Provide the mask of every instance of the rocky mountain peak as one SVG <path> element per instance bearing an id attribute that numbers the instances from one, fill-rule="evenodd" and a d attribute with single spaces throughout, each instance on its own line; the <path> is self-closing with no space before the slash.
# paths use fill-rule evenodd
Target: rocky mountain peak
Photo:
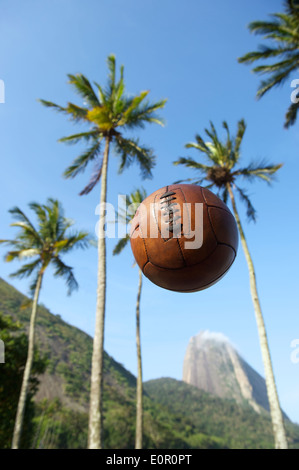
<path id="1" fill-rule="evenodd" d="M 196 335 L 191 338 L 187 347 L 183 365 L 183 381 L 205 391 L 222 398 L 234 399 L 238 403 L 248 403 L 258 414 L 262 408 L 269 410 L 266 386 L 264 378 L 259 375 L 239 354 L 227 337 L 220 333 L 205 330 Z"/>

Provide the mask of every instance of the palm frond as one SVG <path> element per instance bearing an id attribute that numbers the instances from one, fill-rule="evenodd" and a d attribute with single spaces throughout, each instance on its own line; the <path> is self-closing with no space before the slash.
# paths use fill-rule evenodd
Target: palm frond
<path id="1" fill-rule="evenodd" d="M 143 91 L 138 95 L 134 96 L 132 99 L 127 100 L 126 107 L 122 114 L 122 118 L 119 125 L 123 125 L 130 121 L 130 119 L 134 112 L 136 113 L 140 113 L 141 112 L 141 108 L 140 106 L 141 102 L 145 99 L 149 92 L 150 91 Z M 140 122 L 142 122 L 141 119 Z"/>
<path id="2" fill-rule="evenodd" d="M 185 148 L 195 148 L 200 151 L 208 155 L 209 157 L 210 150 L 203 139 L 199 134 L 196 134 L 195 136 L 196 142 L 190 142 L 186 144 L 185 143 Z"/>
<path id="3" fill-rule="evenodd" d="M 191 168 L 205 172 L 208 172 L 210 168 L 210 166 L 205 165 L 194 160 L 193 158 L 189 157 L 180 157 L 180 158 L 172 163 L 175 165 L 183 165 L 187 167 Z"/>
<path id="4" fill-rule="evenodd" d="M 41 205 L 36 202 L 30 202 L 29 205 L 30 209 L 34 211 L 37 217 L 40 226 L 46 223 L 47 217 L 46 211 L 43 205 Z"/>
<path id="5" fill-rule="evenodd" d="M 147 197 L 147 193 L 145 189 L 142 187 L 137 189 L 129 195 L 128 206 L 131 206 L 131 204 L 141 204 L 146 197 Z"/>
<path id="6" fill-rule="evenodd" d="M 76 122 L 83 121 L 88 121 L 87 117 L 88 113 L 88 109 L 79 106 L 73 103 L 68 103 L 66 108 L 65 109 L 66 112 L 72 121 Z"/>
<path id="7" fill-rule="evenodd" d="M 121 136 L 117 136 L 115 143 L 115 151 L 120 157 L 119 173 L 122 173 L 123 169 L 128 168 L 135 160 L 139 165 L 140 169 L 142 178 L 152 178 L 152 170 L 155 164 L 155 157 L 152 149 L 144 146 L 141 146 L 138 139 L 125 139 Z"/>
<path id="8" fill-rule="evenodd" d="M 98 90 L 99 94 L 99 99 L 100 107 L 105 106 L 107 106 L 109 98 L 106 94 L 102 87 L 96 82 L 94 82 L 94 84 Z"/>
<path id="9" fill-rule="evenodd" d="M 260 46 L 258 51 L 249 52 L 237 60 L 241 63 L 246 63 L 251 64 L 255 61 L 273 59 L 280 57 L 279 61 L 261 65 L 253 68 L 253 72 L 264 75 L 268 75 L 268 79 L 261 81 L 257 93 L 257 98 L 260 98 L 271 89 L 283 84 L 290 76 L 293 71 L 298 69 L 299 65 L 299 9 L 297 0 L 288 0 L 284 2 L 284 12 L 272 14 L 272 21 L 255 21 L 250 23 L 248 27 L 252 33 L 262 35 L 264 40 L 269 40 L 271 45 L 264 45 Z M 287 128 L 295 122 L 297 115 L 297 110 L 296 106 L 291 105 L 287 112 L 286 119 L 284 126 Z"/>
<path id="10" fill-rule="evenodd" d="M 147 196 L 147 194 L 144 188 L 138 188 L 124 198 L 124 204 L 117 213 L 117 217 L 122 223 L 127 224 L 131 222 L 135 215 L 136 211 L 140 205 Z M 121 238 L 116 245 L 113 251 L 113 255 L 119 254 L 125 247 L 129 243 L 130 237 L 127 232 L 126 236 Z"/>
<path id="11" fill-rule="evenodd" d="M 177 180 L 172 183 L 174 184 L 189 183 L 197 185 L 202 185 L 202 184 L 205 180 L 204 176 L 203 178 L 197 179 L 199 178 L 189 178 Z"/>
<path id="12" fill-rule="evenodd" d="M 290 56 L 286 54 L 287 58 L 278 62 L 276 62 L 271 64 L 256 66 L 258 67 L 253 68 L 253 72 L 258 73 L 261 75 L 269 73 L 273 73 L 274 74 L 277 70 L 280 71 L 284 71 L 289 74 L 292 70 L 297 68 L 299 63 L 299 54 L 297 53 Z"/>
<path id="13" fill-rule="evenodd" d="M 11 245 L 15 246 L 13 245 L 18 245 L 19 243 L 19 241 L 18 240 L 6 239 L 0 239 L 0 244 L 2 243 L 4 244 Z"/>
<path id="14" fill-rule="evenodd" d="M 92 190 L 97 184 L 100 180 L 102 173 L 102 168 L 103 160 L 101 157 L 100 161 L 96 162 L 93 170 L 92 175 L 88 183 L 79 194 L 80 196 L 89 194 Z"/>
<path id="15" fill-rule="evenodd" d="M 38 101 L 43 105 L 47 107 L 50 107 L 59 112 L 61 112 L 69 116 L 72 120 L 76 122 L 82 120 L 86 120 L 87 111 L 89 111 L 87 109 L 76 105 L 72 103 L 67 103 L 67 107 L 63 107 L 47 100 L 39 99 Z"/>
<path id="16" fill-rule="evenodd" d="M 68 237 L 57 241 L 54 243 L 54 247 L 56 251 L 56 253 L 63 253 L 68 252 L 75 248 L 78 249 L 85 249 L 89 247 L 90 245 L 91 240 L 88 232 L 80 231 L 76 231 L 76 232 L 68 234 Z"/>
<path id="17" fill-rule="evenodd" d="M 90 139 L 94 139 L 98 137 L 99 135 L 99 129 L 95 128 L 89 131 L 75 134 L 69 136 L 63 137 L 58 140 L 58 142 L 64 142 L 70 144 L 75 144 L 82 140 L 88 141 L 89 143 Z"/>
<path id="18" fill-rule="evenodd" d="M 210 120 L 210 126 L 211 130 L 205 129 L 206 134 L 211 140 L 211 142 L 205 142 L 205 147 L 209 151 L 204 150 L 204 152 L 210 161 L 217 165 L 223 166 L 227 164 L 228 160 L 228 149 L 222 143 L 219 139 L 214 125 Z M 223 127 L 227 124 L 224 122 Z"/>
<path id="19" fill-rule="evenodd" d="M 116 255 L 122 252 L 122 251 L 127 245 L 130 239 L 129 235 L 127 234 L 126 236 L 120 239 L 116 245 L 113 250 L 113 255 Z"/>
<path id="20" fill-rule="evenodd" d="M 14 207 L 9 210 L 10 215 L 11 213 L 13 217 L 13 218 L 18 221 L 23 222 L 27 225 L 33 230 L 31 231 L 35 231 L 35 229 L 33 225 L 29 219 L 22 210 L 18 207 Z"/>
<path id="21" fill-rule="evenodd" d="M 284 40 L 288 39 L 291 33 L 290 26 L 292 25 L 289 20 L 288 16 L 282 13 L 275 13 L 272 15 L 273 21 L 253 21 L 248 25 L 248 29 L 254 34 L 264 35 L 264 39 L 275 39 L 280 38 L 278 39 Z"/>
<path id="22" fill-rule="evenodd" d="M 226 121 L 223 121 L 222 126 L 223 124 L 223 128 L 226 130 L 227 136 L 226 143 L 225 145 L 227 152 L 228 155 L 230 155 L 232 151 L 232 147 L 233 143 L 232 142 L 228 125 Z"/>
<path id="23" fill-rule="evenodd" d="M 58 257 L 56 257 L 52 259 L 52 263 L 55 269 L 54 274 L 55 277 L 63 277 L 65 280 L 68 289 L 66 294 L 70 295 L 71 294 L 73 290 L 77 290 L 78 288 L 78 284 L 73 273 L 73 268 L 69 266 L 68 266 Z"/>
<path id="24" fill-rule="evenodd" d="M 44 244 L 51 240 L 55 239 L 59 230 L 59 226 L 61 225 L 62 219 L 63 214 L 59 213 L 60 207 L 58 201 L 51 198 L 49 198 L 46 204 L 40 205 L 34 202 L 28 205 L 36 213 L 39 224 L 39 234 Z"/>
<path id="25" fill-rule="evenodd" d="M 19 249 L 17 250 L 11 250 L 6 253 L 5 258 L 4 258 L 6 262 L 10 262 L 16 259 L 19 259 L 19 255 L 20 251 Z"/>
<path id="26" fill-rule="evenodd" d="M 92 161 L 99 155 L 101 146 L 101 140 L 96 139 L 88 149 L 75 159 L 71 165 L 65 170 L 64 175 L 65 178 L 73 178 L 85 170 L 89 162 Z"/>
<path id="27" fill-rule="evenodd" d="M 246 124 L 244 119 L 242 119 L 238 122 L 238 126 L 237 133 L 235 139 L 234 148 L 234 152 L 236 160 L 237 161 L 240 154 L 240 149 L 241 145 L 244 135 L 246 128 Z"/>
<path id="28" fill-rule="evenodd" d="M 119 112 L 119 109 L 117 109 L 117 105 L 122 102 L 122 96 L 123 96 L 125 91 L 124 74 L 124 67 L 123 64 L 120 68 L 120 78 L 117 84 L 116 83 L 115 91 L 114 102 L 116 105 L 115 109 L 114 107 L 115 112 Z"/>
<path id="29" fill-rule="evenodd" d="M 220 192 L 219 190 L 219 196 L 223 201 L 226 205 L 228 203 L 229 195 L 229 193 L 226 185 Z"/>
<path id="30" fill-rule="evenodd" d="M 88 79 L 82 74 L 75 74 L 77 75 L 68 74 L 69 82 L 75 89 L 78 94 L 92 107 L 96 106 L 100 106 L 100 103 L 97 96 L 94 91 L 92 86 Z"/>
<path id="31" fill-rule="evenodd" d="M 166 122 L 160 117 L 156 113 L 156 111 L 163 108 L 168 100 L 164 99 L 159 101 L 152 104 L 146 103 L 141 106 L 139 105 L 134 108 L 126 115 L 125 119 L 122 124 L 126 126 L 129 129 L 139 127 L 143 129 L 146 123 L 155 123 L 159 125 L 164 126 Z"/>
<path id="32" fill-rule="evenodd" d="M 108 89 L 107 94 L 108 94 L 114 99 L 115 88 L 116 70 L 116 59 L 114 55 L 112 54 L 108 56 L 107 61 L 108 68 L 109 72 L 108 79 Z"/>
<path id="33" fill-rule="evenodd" d="M 272 88 L 278 86 L 282 84 L 286 81 L 289 76 L 290 73 L 298 67 L 298 64 L 293 64 L 289 67 L 285 67 L 287 68 L 280 70 L 276 73 L 273 73 L 267 80 L 263 80 L 260 85 L 257 92 L 257 97 L 260 98 L 265 95 L 265 93 L 271 89 Z"/>
<path id="34" fill-rule="evenodd" d="M 67 112 L 66 108 L 65 108 L 50 101 L 45 100 L 41 99 L 36 100 L 46 107 L 51 107 L 55 109 L 56 111 L 64 113 L 68 113 Z"/>
<path id="35" fill-rule="evenodd" d="M 34 248 L 29 248 L 27 249 L 19 250 L 19 256 L 18 254 L 19 259 L 28 258 L 29 256 L 29 258 L 34 256 L 38 256 L 40 253 L 40 249 Z"/>
<path id="36" fill-rule="evenodd" d="M 42 263 L 40 258 L 39 258 L 34 261 L 33 262 L 22 265 L 18 270 L 13 273 L 10 274 L 10 277 L 14 277 L 22 279 L 26 277 L 27 277 L 31 276 L 34 271 L 39 269 L 41 267 L 41 263 Z"/>
<path id="37" fill-rule="evenodd" d="M 217 163 L 221 165 L 221 166 L 225 164 L 227 160 L 227 150 L 223 144 L 222 146 L 222 144 L 218 137 L 214 124 L 210 121 L 210 126 L 211 130 L 207 129 L 205 129 L 206 134 L 209 136 L 212 141 L 212 144 L 206 142 L 206 146 L 208 147 L 210 152 L 208 157 L 214 161 L 217 160 Z"/>
<path id="38" fill-rule="evenodd" d="M 123 196 L 123 204 L 120 205 L 119 209 L 116 213 L 117 218 L 123 223 L 129 224 L 133 219 L 138 208 L 143 201 L 147 196 L 146 190 L 142 187 L 137 189 L 128 195 Z"/>
<path id="39" fill-rule="evenodd" d="M 263 161 L 256 164 L 252 163 L 245 168 L 241 168 L 237 170 L 232 174 L 235 176 L 242 176 L 249 181 L 253 181 L 256 177 L 262 179 L 270 184 L 273 180 L 277 171 L 282 167 L 282 164 L 272 165 L 267 164 Z"/>
<path id="40" fill-rule="evenodd" d="M 299 94 L 298 92 L 297 97 L 298 100 L 296 104 L 296 102 L 291 104 L 288 109 L 285 118 L 284 128 L 288 128 L 293 125 L 294 125 L 297 118 L 297 114 L 299 109 Z"/>
<path id="41" fill-rule="evenodd" d="M 235 185 L 235 187 L 243 203 L 244 202 L 246 206 L 246 212 L 248 220 L 251 221 L 256 222 L 256 211 L 251 202 L 248 195 L 246 194 L 245 190 Z"/>
<path id="42" fill-rule="evenodd" d="M 272 47 L 261 45 L 258 51 L 254 51 L 246 54 L 242 57 L 238 59 L 239 63 L 249 63 L 249 64 L 262 59 L 267 59 L 285 55 L 290 54 L 290 58 L 292 56 L 291 54 L 297 50 L 296 46 L 284 46 Z"/>
<path id="43" fill-rule="evenodd" d="M 291 15 L 299 21 L 299 7 L 298 0 L 286 0 L 285 3 L 285 8 L 288 15 Z"/>
<path id="44" fill-rule="evenodd" d="M 10 224 L 11 227 L 16 227 L 20 229 L 20 231 L 17 237 L 19 241 L 24 241 L 24 246 L 23 244 L 24 249 L 29 246 L 40 246 L 42 243 L 42 241 L 39 235 L 39 234 L 32 225 L 25 222 L 18 221 L 20 222 L 15 222 Z"/>

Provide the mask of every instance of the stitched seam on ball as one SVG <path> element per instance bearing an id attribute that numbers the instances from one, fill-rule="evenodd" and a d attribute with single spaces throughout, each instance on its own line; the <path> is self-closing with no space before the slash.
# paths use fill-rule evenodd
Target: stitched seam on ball
<path id="1" fill-rule="evenodd" d="M 217 243 L 219 243 L 215 232 L 214 228 L 209 212 L 209 205 L 207 209 L 208 219 L 209 219 L 212 230 L 213 233 Z"/>
<path id="2" fill-rule="evenodd" d="M 204 285 L 199 289 L 197 288 L 192 289 L 188 290 L 184 290 L 180 291 L 179 290 L 171 289 L 167 288 L 168 290 L 180 293 L 187 293 L 196 292 L 200 290 L 204 290 L 207 287 L 214 284 L 220 279 L 228 272 L 235 260 L 235 257 L 234 259 L 228 268 L 220 275 L 211 282 Z"/>
<path id="3" fill-rule="evenodd" d="M 157 218 L 155 209 L 156 205 L 156 202 L 157 194 L 154 199 L 154 216 L 157 227 L 160 234 L 163 239 L 160 229 Z"/>
<path id="4" fill-rule="evenodd" d="M 163 266 L 161 266 L 157 264 L 150 261 L 150 263 L 159 268 L 164 269 L 167 271 L 171 271 L 173 270 L 177 271 L 178 270 L 185 269 L 186 267 L 190 267 L 195 266 L 203 262 L 211 256 L 217 248 L 219 244 L 217 241 L 215 248 L 203 259 L 198 262 L 197 262 L 176 268 L 170 268 Z M 229 245 L 226 245 L 231 248 L 233 248 Z"/>
<path id="5" fill-rule="evenodd" d="M 217 242 L 219 245 L 223 245 L 231 247 L 235 253 L 236 256 L 236 252 L 233 246 L 224 242 L 220 242 L 217 238 L 216 233 L 215 233 L 212 221 L 210 217 L 209 211 L 209 207 L 212 207 L 208 205 L 208 211 L 207 209 L 208 215 L 213 232 Z M 211 206 L 213 207 L 216 207 L 218 209 L 222 209 L 217 206 Z M 227 212 L 226 210 L 225 212 Z"/>
<path id="6" fill-rule="evenodd" d="M 220 245 L 226 246 L 232 248 L 233 252 L 234 250 L 235 256 L 236 258 L 236 252 L 235 248 L 231 245 L 223 242 L 217 242 L 219 246 Z"/>
<path id="7" fill-rule="evenodd" d="M 228 272 L 235 260 L 236 256 L 235 256 L 233 260 L 230 265 L 229 265 L 225 271 L 212 281 L 213 285 L 214 284 L 218 281 L 217 280 L 222 278 Z M 204 289 L 206 285 L 207 286 L 211 285 L 211 283 L 210 283 L 203 285 L 201 289 Z M 193 289 L 184 292 L 192 292 L 197 290 L 199 289 Z M 229 246 L 235 251 L 230 245 L 227 246 Z"/>
<path id="8" fill-rule="evenodd" d="M 176 237 L 174 237 L 164 238 L 160 229 L 156 214 L 155 210 L 156 204 L 156 199 L 158 196 L 158 194 L 157 194 L 154 199 L 154 218 L 159 232 L 164 243 L 168 242 L 174 238 Z M 183 192 L 179 186 L 178 188 L 174 188 L 181 191 L 186 202 L 186 199 L 183 193 Z M 169 186 L 166 186 L 166 188 L 165 192 L 168 192 L 169 188 Z M 162 224 L 162 219 L 161 222 Z M 189 224 L 190 226 L 190 221 Z"/>
<path id="9" fill-rule="evenodd" d="M 158 195 L 156 195 L 154 199 L 154 216 L 157 227 L 159 232 L 160 232 L 161 238 L 165 241 L 163 237 L 162 238 L 162 233 L 161 233 L 157 218 L 155 209 L 156 205 L 156 199 Z M 168 186 L 166 186 L 166 188 L 165 192 L 169 191 L 168 190 Z"/>
<path id="10" fill-rule="evenodd" d="M 182 194 L 186 204 L 186 207 L 185 205 L 188 215 L 188 226 L 189 224 L 188 231 L 188 235 L 190 234 L 191 230 L 191 214 L 189 214 L 187 203 L 186 197 L 182 189 L 183 188 L 179 188 Z M 185 234 L 184 227 L 183 229 L 183 234 Z"/>
<path id="11" fill-rule="evenodd" d="M 138 223 L 134 229 L 131 235 L 131 238 L 137 229 L 138 228 L 140 228 L 140 224 Z"/>
<path id="12" fill-rule="evenodd" d="M 146 263 L 144 264 L 142 268 L 142 273 L 146 265 L 149 261 L 149 256 L 146 246 L 145 240 L 143 236 L 141 227 L 140 225 L 140 230 L 142 237 L 141 235 L 142 242 L 143 240 L 144 248 L 146 253 L 147 259 Z"/>
<path id="13" fill-rule="evenodd" d="M 178 237 L 177 240 L 179 248 L 179 252 L 181 255 L 184 265 L 187 266 L 187 263 L 184 257 L 184 256 L 181 245 L 180 244 L 180 240 Z"/>
<path id="14" fill-rule="evenodd" d="M 222 207 L 220 207 L 214 204 L 209 204 L 207 201 L 203 191 L 203 189 L 201 186 L 201 190 L 203 198 L 205 202 L 208 207 L 216 207 L 225 211 L 232 215 L 229 209 L 226 209 Z M 225 204 L 223 201 L 222 202 Z"/>
<path id="15" fill-rule="evenodd" d="M 170 237 L 166 239 L 167 238 L 164 238 L 160 229 L 156 214 L 155 210 L 156 204 L 156 199 L 158 196 L 157 194 L 154 199 L 154 216 L 157 227 L 159 232 L 164 243 L 169 241 L 173 239 L 173 237 Z M 168 190 L 167 188 L 165 192 Z M 165 187 L 168 188 L 168 187 L 169 186 Z M 161 221 L 162 223 L 162 220 Z"/>
<path id="16" fill-rule="evenodd" d="M 149 265 L 150 261 L 149 260 L 147 261 L 146 262 L 142 268 L 141 270 L 143 274 L 145 274 L 144 271 L 144 270 L 148 263 Z"/>
<path id="17" fill-rule="evenodd" d="M 207 206 L 213 208 L 213 207 L 224 211 L 229 214 L 232 215 L 231 211 L 228 209 L 226 209 L 222 207 L 215 205 L 211 204 L 207 204 Z"/>

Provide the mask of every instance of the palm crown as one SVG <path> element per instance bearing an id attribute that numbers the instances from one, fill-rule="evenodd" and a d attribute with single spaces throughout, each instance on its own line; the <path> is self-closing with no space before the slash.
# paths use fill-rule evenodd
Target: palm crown
<path id="1" fill-rule="evenodd" d="M 116 64 L 114 55 L 109 55 L 108 60 L 109 75 L 107 85 L 104 90 L 96 81 L 93 87 L 87 78 L 82 74 L 68 75 L 69 82 L 84 100 L 84 107 L 69 102 L 65 108 L 49 101 L 40 100 L 45 106 L 52 107 L 58 111 L 66 114 L 74 121 L 89 124 L 90 130 L 61 138 L 60 141 L 68 143 L 76 143 L 83 140 L 89 144 L 88 149 L 75 159 L 71 165 L 65 170 L 64 176 L 73 178 L 79 173 L 84 171 L 89 162 L 93 162 L 95 166 L 92 176 L 88 184 L 80 194 L 86 194 L 90 192 L 101 178 L 102 161 L 98 158 L 101 152 L 102 139 L 108 139 L 114 146 L 114 150 L 120 158 L 119 171 L 121 172 L 134 161 L 138 162 L 143 177 L 149 177 L 154 164 L 154 157 L 152 149 L 139 144 L 139 140 L 125 137 L 124 132 L 131 129 L 144 127 L 145 123 L 152 122 L 163 125 L 163 121 L 156 115 L 156 111 L 165 105 L 166 100 L 161 100 L 152 104 L 145 100 L 150 91 L 144 91 L 133 97 L 125 95 L 124 66 L 120 67 L 120 79 L 116 81 Z"/>
<path id="2" fill-rule="evenodd" d="M 259 51 L 250 52 L 238 59 L 240 63 L 252 63 L 258 60 L 263 60 L 274 59 L 269 65 L 261 65 L 253 68 L 253 72 L 269 76 L 268 80 L 262 80 L 257 93 L 257 97 L 262 97 L 267 91 L 276 86 L 282 84 L 285 80 L 289 78 L 291 73 L 299 68 L 299 3 L 295 0 L 287 0 L 285 3 L 285 13 L 277 13 L 272 15 L 273 21 L 254 21 L 249 24 L 249 30 L 254 33 L 264 35 L 264 39 L 268 39 L 274 44 L 271 46 L 261 46 Z M 299 99 L 298 102 L 292 103 L 289 108 L 286 115 L 285 128 L 295 123 L 299 106 Z M 296 97 L 299 98 L 299 93 Z"/>
<path id="3" fill-rule="evenodd" d="M 208 188 L 215 187 L 219 196 L 226 202 L 229 194 L 228 186 L 233 185 L 238 192 L 241 198 L 247 207 L 247 214 L 248 218 L 255 221 L 255 216 L 256 212 L 251 202 L 244 189 L 240 188 L 236 183 L 241 177 L 249 181 L 258 178 L 270 183 L 273 178 L 274 174 L 282 165 L 268 165 L 263 162 L 250 164 L 246 167 L 239 167 L 240 153 L 240 149 L 242 141 L 246 128 L 245 120 L 241 119 L 238 123 L 238 127 L 236 137 L 231 137 L 228 125 L 224 120 L 223 126 L 226 131 L 227 136 L 224 142 L 219 139 L 215 128 L 212 122 L 210 124 L 211 130 L 205 129 L 205 131 L 210 140 L 206 143 L 200 135 L 195 136 L 196 142 L 186 143 L 186 148 L 195 148 L 205 155 L 207 159 L 207 165 L 197 161 L 190 157 L 182 157 L 173 163 L 176 165 L 181 164 L 194 169 L 198 171 L 198 177 L 190 178 L 184 181 L 190 181 L 196 184 L 202 184 L 206 182 Z"/>
<path id="4" fill-rule="evenodd" d="M 88 246 L 90 242 L 87 232 L 77 231 L 70 232 L 69 228 L 73 225 L 73 221 L 64 217 L 62 207 L 58 201 L 50 198 L 47 202 L 47 204 L 41 205 L 35 202 L 28 205 L 34 211 L 38 222 L 38 228 L 35 228 L 33 224 L 21 209 L 17 207 L 12 208 L 10 212 L 16 221 L 10 225 L 20 229 L 15 238 L 11 240 L 0 240 L 0 242 L 11 246 L 4 259 L 9 262 L 16 259 L 21 260 L 28 258 L 36 258 L 31 262 L 23 264 L 17 271 L 10 276 L 22 278 L 27 277 L 35 273 L 34 279 L 30 287 L 31 293 L 34 293 L 37 281 L 38 274 L 44 271 L 51 264 L 54 268 L 54 276 L 63 277 L 66 281 L 69 295 L 78 285 L 73 273 L 73 268 L 65 264 L 62 260 L 62 255 L 69 252 L 74 248 L 84 248 Z"/>

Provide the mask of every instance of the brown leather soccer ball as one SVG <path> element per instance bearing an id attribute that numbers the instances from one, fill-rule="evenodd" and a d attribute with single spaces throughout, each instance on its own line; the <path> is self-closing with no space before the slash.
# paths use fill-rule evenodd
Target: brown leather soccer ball
<path id="1" fill-rule="evenodd" d="M 176 184 L 161 188 L 153 193 L 144 200 L 137 210 L 131 225 L 130 238 L 132 250 L 137 263 L 145 276 L 158 286 L 169 290 L 181 292 L 193 292 L 205 289 L 219 281 L 230 268 L 235 259 L 238 246 L 238 232 L 235 220 L 225 203 L 210 191 L 197 185 L 187 184 Z"/>

